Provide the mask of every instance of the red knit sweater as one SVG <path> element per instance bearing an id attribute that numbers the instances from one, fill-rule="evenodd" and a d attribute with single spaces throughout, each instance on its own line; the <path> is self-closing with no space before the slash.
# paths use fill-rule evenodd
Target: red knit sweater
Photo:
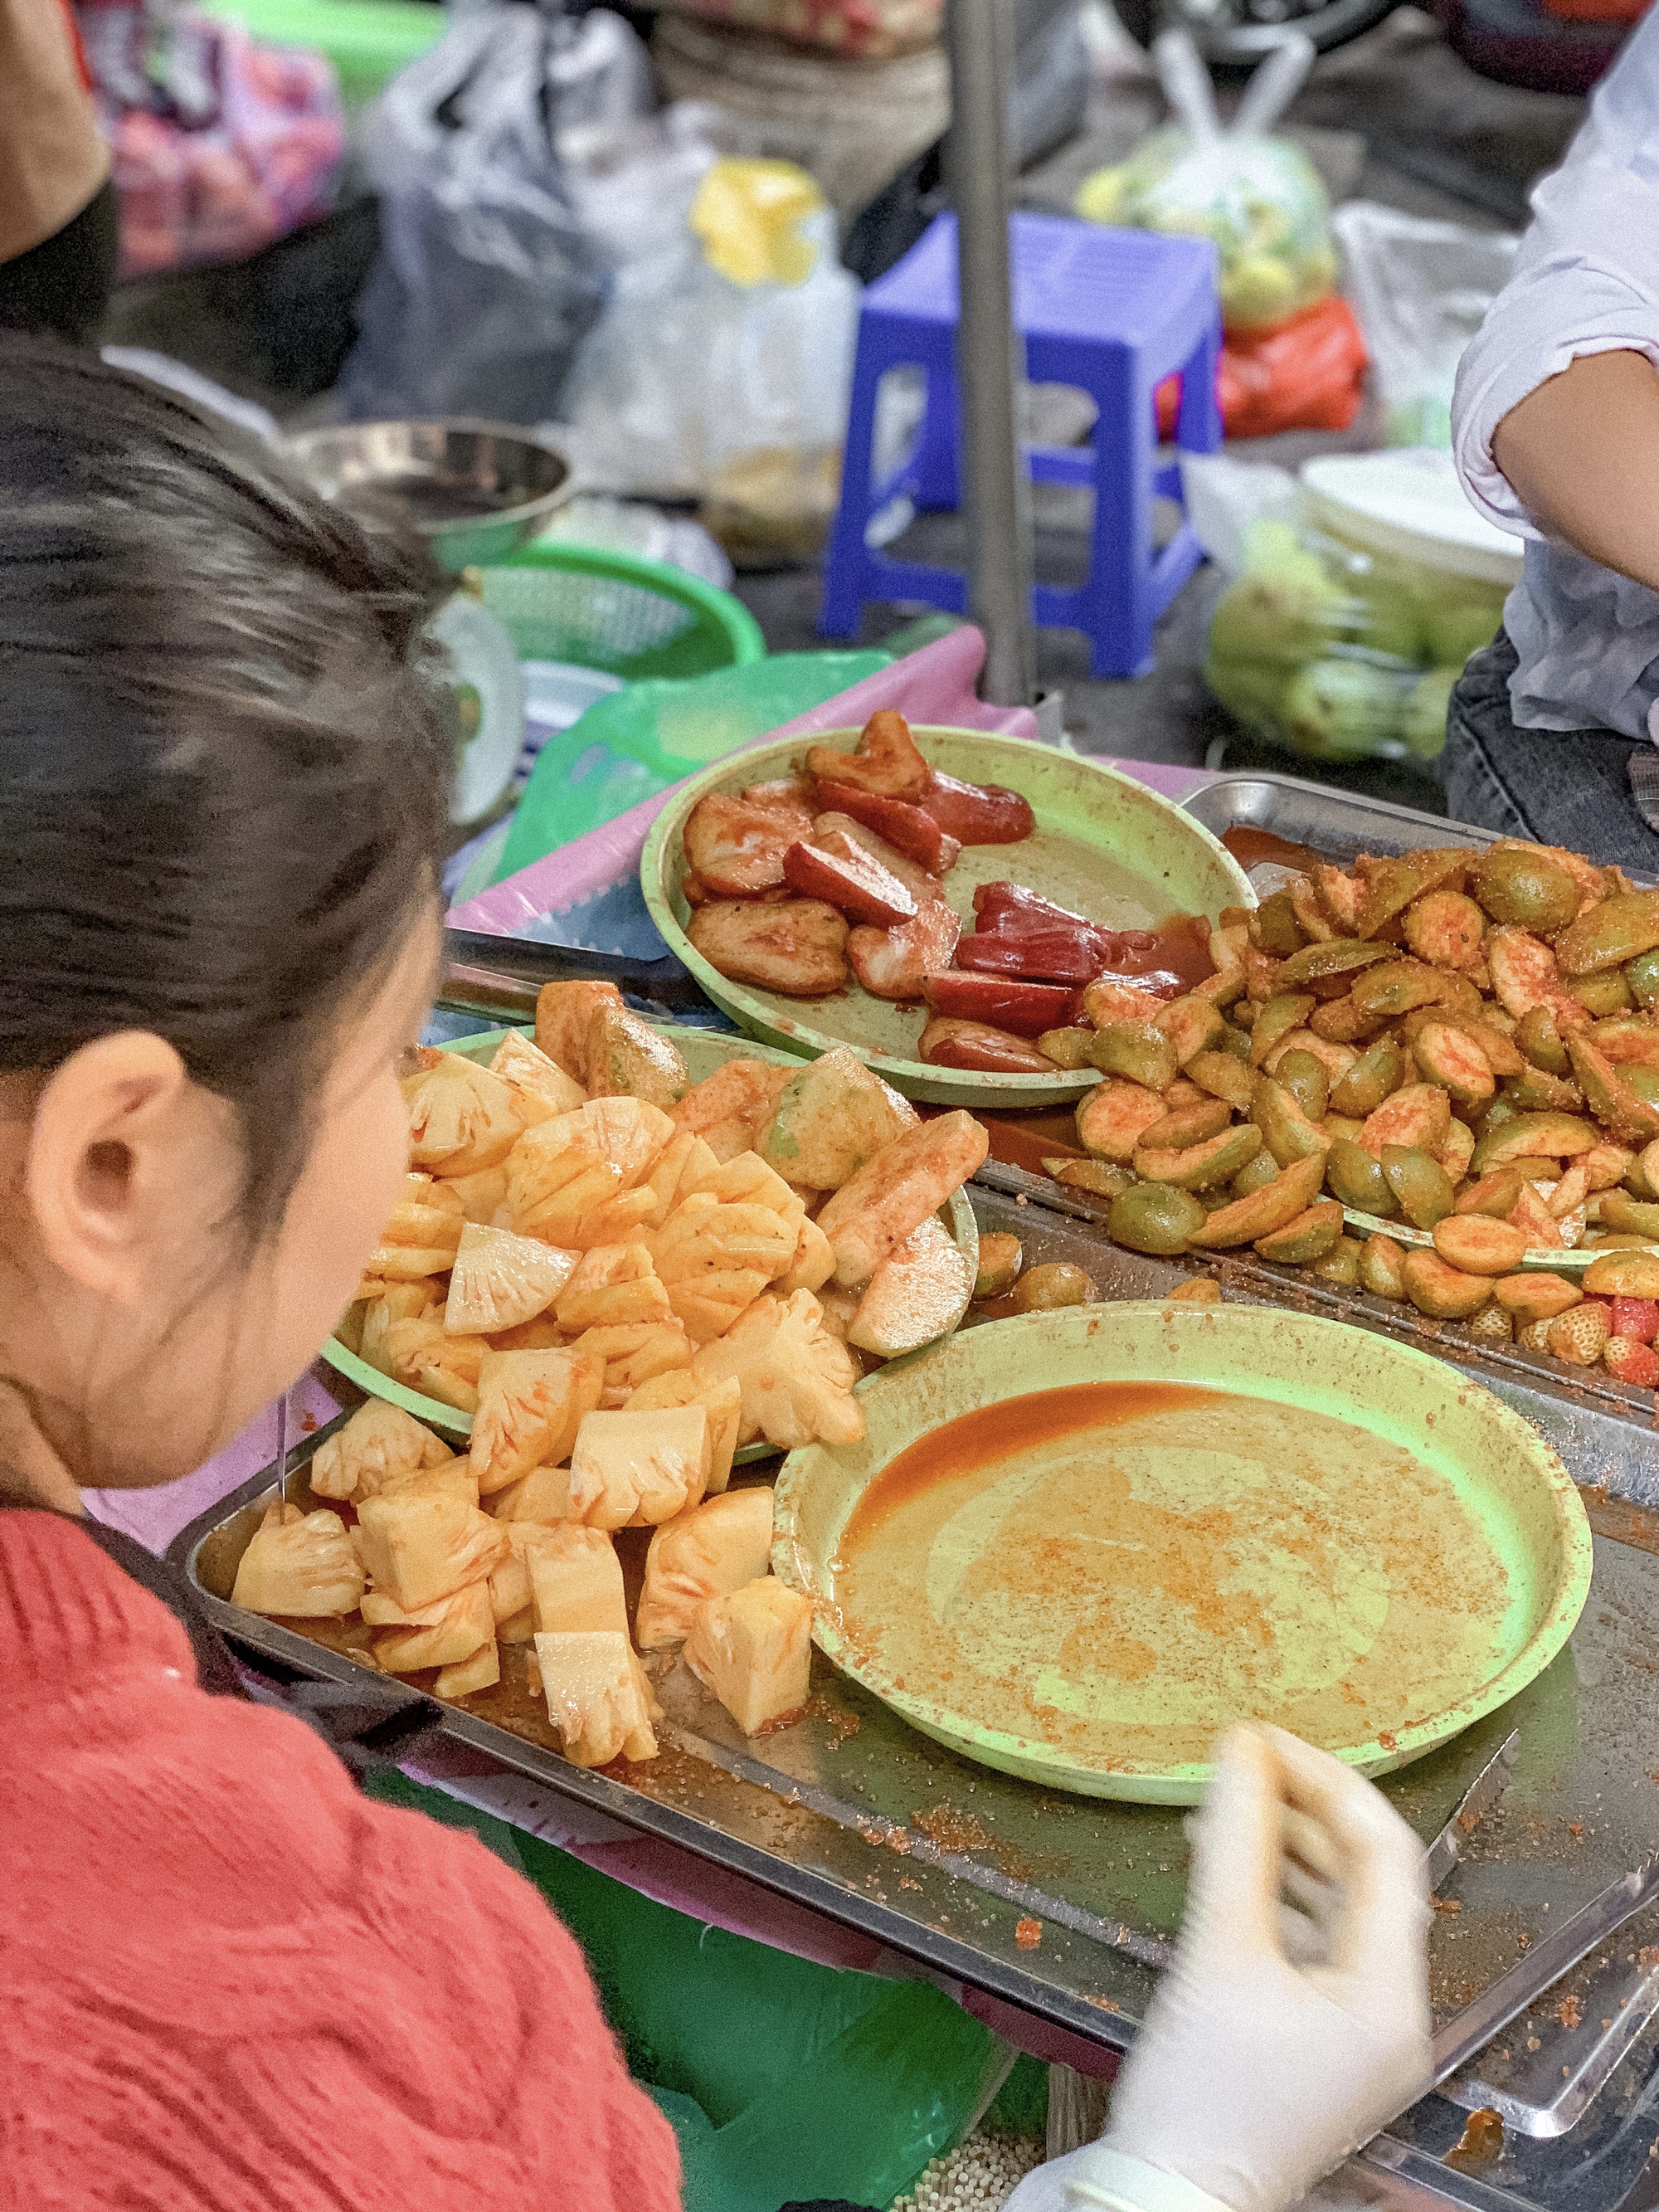
<path id="1" fill-rule="evenodd" d="M 326 1747 L 296 1719 L 200 1691 L 184 1627 L 68 1520 L 25 1510 L 0 1513 L 0 2205 L 41 2212 L 669 2212 L 678 2204 L 678 2162 L 670 2127 L 627 2076 L 574 1942 L 533 1891 L 471 1838 L 363 1799 Z"/>

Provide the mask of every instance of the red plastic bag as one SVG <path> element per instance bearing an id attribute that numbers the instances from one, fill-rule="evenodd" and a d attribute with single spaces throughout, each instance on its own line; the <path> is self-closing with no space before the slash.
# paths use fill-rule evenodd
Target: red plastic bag
<path id="1" fill-rule="evenodd" d="M 1333 295 L 1267 331 L 1224 338 L 1216 382 L 1224 434 L 1231 438 L 1258 436 L 1293 428 L 1345 429 L 1358 412 L 1368 354 L 1358 324 L 1346 300 Z M 1181 380 L 1173 375 L 1158 386 L 1157 399 L 1159 436 L 1166 440 L 1174 434 Z"/>

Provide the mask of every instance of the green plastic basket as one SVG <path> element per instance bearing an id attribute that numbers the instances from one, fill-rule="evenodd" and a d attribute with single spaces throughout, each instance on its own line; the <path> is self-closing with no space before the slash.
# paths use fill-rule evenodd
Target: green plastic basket
<path id="1" fill-rule="evenodd" d="M 394 75 L 424 52 L 441 36 L 450 20 L 446 10 L 417 0 L 206 0 L 206 13 L 240 22 L 252 35 L 274 45 L 310 48 L 324 52 L 334 67 L 344 104 L 359 107 L 374 98 Z"/>
<path id="2" fill-rule="evenodd" d="M 734 596 L 679 568 L 643 556 L 576 543 L 542 542 L 479 571 L 484 605 L 506 624 L 520 659 L 569 663 L 615 673 L 629 681 L 658 678 L 685 678 L 764 659 L 765 642 L 757 621 Z"/>

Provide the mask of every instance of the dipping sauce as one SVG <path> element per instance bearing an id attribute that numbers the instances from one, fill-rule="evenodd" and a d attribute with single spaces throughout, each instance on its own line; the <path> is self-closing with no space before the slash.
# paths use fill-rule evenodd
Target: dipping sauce
<path id="1" fill-rule="evenodd" d="M 1043 1742 L 1095 1766 L 1202 1761 L 1218 1729 L 1237 1718 L 1267 1718 L 1328 1747 L 1365 1742 L 1423 1721 L 1466 1697 L 1498 1668 L 1509 1578 L 1485 1531 L 1449 1480 L 1409 1453 L 1346 1421 L 1271 1401 L 1176 1383 L 1085 1384 L 1006 1400 L 945 1424 L 898 1455 L 872 1484 L 848 1521 L 835 1565 L 834 1593 L 844 1632 L 865 1662 L 897 1688 L 934 1701 L 986 1728 Z"/>

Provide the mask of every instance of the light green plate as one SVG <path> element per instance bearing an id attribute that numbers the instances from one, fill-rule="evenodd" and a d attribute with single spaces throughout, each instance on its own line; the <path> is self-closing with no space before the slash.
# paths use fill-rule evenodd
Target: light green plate
<path id="1" fill-rule="evenodd" d="M 1578 1494 L 1558 1457 L 1528 1424 L 1471 1379 L 1431 1355 L 1340 1323 L 1265 1309 L 1145 1303 L 1073 1308 L 966 1330 L 870 1381 L 861 1396 L 869 1431 L 858 1445 L 810 1448 L 789 1455 L 778 1482 L 775 1571 L 815 1601 L 815 1638 L 830 1658 L 924 1733 L 970 1759 L 1048 1786 L 1144 1802 L 1195 1802 L 1210 1771 L 1192 1739 L 1233 1717 L 1292 1718 L 1278 1686 L 1334 1649 L 1349 1672 L 1328 1671 L 1312 1684 L 1340 1712 L 1350 1676 L 1372 1650 L 1401 1691 L 1399 1719 L 1329 1747 L 1369 1776 L 1418 1759 L 1510 1698 L 1562 1649 L 1585 1602 L 1591 1575 L 1591 1535 Z M 1322 1487 L 1277 1457 L 1212 1448 L 1142 1452 L 1129 1479 L 1134 1512 L 1173 1514 L 1164 1538 L 1176 1582 L 1144 1573 L 1152 1540 L 1126 1534 L 1116 1573 L 1110 1566 L 1124 1504 L 1094 1519 L 1086 1505 L 1048 1532 L 1009 1536 L 1027 1488 L 1010 1480 L 951 1507 L 932 1536 L 904 1531 L 889 1579 L 913 1583 L 856 1644 L 838 1600 L 849 1571 L 839 1555 L 850 1517 L 870 1484 L 897 1455 L 944 1423 L 1006 1399 L 1066 1385 L 1152 1380 L 1196 1385 L 1296 1409 L 1291 1440 L 1313 1434 L 1310 1416 L 1331 1416 L 1423 1462 L 1455 1493 L 1455 1512 L 1433 1487 L 1406 1512 L 1407 1486 L 1385 1467 L 1365 1468 L 1365 1445 Z M 1178 1581 L 1200 1514 L 1229 1534 L 1270 1504 L 1295 1537 L 1240 1539 L 1226 1573 L 1183 1593 Z M 1067 1718 L 1093 1705 L 1089 1751 L 986 1723 L 984 1713 L 1012 1700 Z M 963 1636 L 949 1667 L 915 1663 L 915 1608 Z M 1122 1667 L 1075 1656 L 1122 1649 L 1122 1620 L 1162 1620 L 1163 1643 Z M 1225 1656 L 1213 1616 L 1222 1603 L 1243 1606 L 1245 1626 L 1223 1622 L 1241 1657 Z M 870 1655 L 894 1620 L 902 1678 Z M 1100 1481 L 1086 1448 L 1069 1460 L 1072 1485 Z M 1042 1563 L 1035 1583 L 1000 1570 L 1016 1557 Z M 1255 1698 L 1226 1710 L 1230 1679 L 1253 1682 Z M 1129 1594 L 1121 1619 L 1098 1596 L 1120 1583 Z M 1409 1622 L 1437 1643 L 1431 1677 Z"/>
<path id="2" fill-rule="evenodd" d="M 374 1369 L 336 1335 L 325 1345 L 322 1357 L 367 1394 L 393 1402 L 429 1425 L 463 1438 L 471 1434 L 471 1415 L 408 1388 Z M 739 1057 L 760 1058 L 781 1065 L 800 1066 L 800 1058 L 724 1032 L 663 1024 L 652 1024 L 678 1047 L 694 1083 L 703 1079 L 727 1060 Z M 940 1213 L 974 1273 L 977 1271 L 978 1233 L 971 1206 L 964 1193 L 958 1190 Z M 453 1042 L 444 1048 L 481 1064 L 489 1063 L 506 1031 L 498 1029 Z M 775 1455 L 773 1447 L 762 1444 L 744 1448 L 734 1455 L 739 1463 Z"/>
<path id="3" fill-rule="evenodd" d="M 963 916 L 971 918 L 973 892 L 982 883 L 1008 879 L 1109 927 L 1148 928 L 1179 911 L 1216 917 L 1224 906 L 1256 903 L 1243 872 L 1209 831 L 1158 794 L 1104 764 L 1028 740 L 918 724 L 911 732 L 930 763 L 960 780 L 1007 786 L 1029 799 L 1036 818 L 1035 835 L 1018 845 L 969 847 L 944 879 L 947 898 Z M 848 1045 L 904 1094 L 934 1103 L 1017 1112 L 1073 1101 L 1101 1081 L 1097 1071 L 1002 1076 L 932 1067 L 914 1057 L 926 1012 L 873 998 L 854 982 L 829 1000 L 805 1000 L 730 982 L 693 948 L 684 931 L 690 910 L 682 893 L 684 823 L 699 799 L 784 775 L 813 742 L 852 750 L 860 732 L 849 728 L 744 750 L 689 782 L 653 823 L 641 857 L 640 878 L 656 927 L 714 1002 L 753 1036 L 805 1055 Z"/>

